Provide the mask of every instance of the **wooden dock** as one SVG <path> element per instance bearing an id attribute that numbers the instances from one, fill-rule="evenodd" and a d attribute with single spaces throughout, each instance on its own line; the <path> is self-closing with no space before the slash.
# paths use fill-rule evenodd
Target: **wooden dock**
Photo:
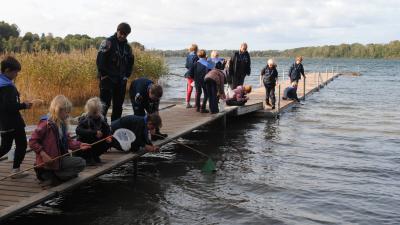
<path id="1" fill-rule="evenodd" d="M 36 178 L 33 170 L 29 171 L 29 176 L 21 179 L 8 179 L 0 182 L 0 222 L 11 216 L 18 214 L 45 201 L 53 198 L 63 193 L 90 181 L 128 162 L 137 160 L 141 155 L 133 153 L 126 153 L 115 150 L 113 150 L 101 156 L 103 163 L 99 166 L 89 166 L 76 178 L 69 181 L 53 187 L 47 186 L 41 186 Z M 183 105 L 179 104 L 172 107 L 168 107 L 160 112 L 163 122 L 163 126 L 162 131 L 168 134 L 170 139 L 175 139 L 216 120 L 221 119 L 226 122 L 226 116 L 238 116 L 250 113 L 257 112 L 257 116 L 275 116 L 296 104 L 296 102 L 280 100 L 280 106 L 273 110 L 264 106 L 265 96 L 264 88 L 257 88 L 249 95 L 250 99 L 246 105 L 241 107 L 234 106 L 232 107 L 225 106 L 225 110 L 215 115 L 198 113 L 193 109 L 186 109 Z M 340 75 L 341 74 L 327 73 L 320 74 L 316 73 L 307 74 L 305 90 L 302 81 L 299 83 L 298 92 L 299 98 L 309 95 L 318 90 Z M 9 175 L 12 163 L 3 158 L 0 161 L 0 178 Z M 33 152 L 28 152 L 20 169 L 25 169 L 33 166 L 35 156 Z M 289 85 L 288 81 L 280 83 L 280 87 L 281 97 L 283 94 L 283 90 Z M 156 141 L 155 144 L 161 146 L 167 143 L 168 140 Z M 276 90 L 277 102 L 278 100 L 278 86 Z"/>

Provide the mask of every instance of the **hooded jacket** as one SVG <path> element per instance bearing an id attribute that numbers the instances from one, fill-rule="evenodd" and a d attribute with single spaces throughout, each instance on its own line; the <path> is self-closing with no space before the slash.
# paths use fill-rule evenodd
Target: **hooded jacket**
<path id="1" fill-rule="evenodd" d="M 263 77 L 263 81 L 264 85 L 275 86 L 276 82 L 278 78 L 278 72 L 275 65 L 271 69 L 267 64 L 267 66 L 263 68 L 261 72 L 261 76 Z"/>
<path id="2" fill-rule="evenodd" d="M 20 96 L 13 82 L 4 74 L 0 74 L 0 131 L 5 131 L 12 130 L 18 128 L 24 128 L 25 124 L 23 119 L 19 111 L 27 108 L 25 104 L 20 102 Z"/>
<path id="3" fill-rule="evenodd" d="M 299 64 L 293 63 L 289 70 L 289 76 L 291 81 L 297 81 L 301 79 L 301 76 L 302 74 L 304 78 L 304 68 L 302 64 L 300 62 Z"/>
<path id="4" fill-rule="evenodd" d="M 139 150 L 139 147 L 143 147 L 146 145 L 152 145 L 152 144 L 149 138 L 149 133 L 147 127 L 147 116 L 144 117 L 132 115 L 128 115 L 128 116 L 121 117 L 120 119 L 116 120 L 111 123 L 111 127 L 113 134 L 117 129 L 122 128 L 128 129 L 130 130 L 135 134 L 136 138 L 134 142 L 132 144 L 132 148 L 135 150 Z"/>

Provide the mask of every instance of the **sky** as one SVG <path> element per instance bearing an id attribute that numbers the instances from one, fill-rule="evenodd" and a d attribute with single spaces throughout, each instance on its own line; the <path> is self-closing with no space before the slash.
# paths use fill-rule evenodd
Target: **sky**
<path id="1" fill-rule="evenodd" d="M 127 22 L 132 26 L 132 32 L 127 39 L 131 42 L 135 41 L 140 42 L 150 49 L 185 49 L 192 43 L 197 43 L 201 49 L 238 49 L 241 42 L 247 42 L 250 50 L 281 50 L 299 47 L 349 43 L 387 43 L 391 41 L 400 39 L 400 0 L 298 0 L 294 1 L 286 0 L 228 0 L 224 1 L 174 0 L 72 0 L 65 1 L 49 0 L 12 0 L 2 4 L 2 10 L 0 14 L 0 21 L 17 24 L 22 34 L 27 32 L 51 34 L 62 37 L 68 34 L 87 34 L 92 37 L 101 36 L 111 36 L 120 22 Z"/>

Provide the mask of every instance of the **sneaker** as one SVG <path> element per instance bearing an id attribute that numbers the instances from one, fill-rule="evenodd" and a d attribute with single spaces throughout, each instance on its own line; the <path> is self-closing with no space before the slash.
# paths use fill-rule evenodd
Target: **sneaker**
<path id="1" fill-rule="evenodd" d="M 186 106 L 186 108 L 192 108 L 193 106 L 189 103 L 187 103 Z"/>
<path id="2" fill-rule="evenodd" d="M 201 108 L 200 113 L 209 113 L 209 110 L 205 109 L 202 109 Z"/>
<path id="3" fill-rule="evenodd" d="M 25 170 L 25 172 L 21 172 L 20 168 L 13 168 L 11 172 L 13 174 L 15 174 L 10 177 L 13 179 L 18 179 L 23 178 L 29 175 Z"/>

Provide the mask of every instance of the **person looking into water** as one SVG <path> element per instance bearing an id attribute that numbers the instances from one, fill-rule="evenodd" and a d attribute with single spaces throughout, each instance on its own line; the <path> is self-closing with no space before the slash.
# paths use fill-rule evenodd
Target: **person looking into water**
<path id="1" fill-rule="evenodd" d="M 299 98 L 298 100 L 297 91 L 297 82 L 292 82 L 290 87 L 285 88 L 284 93 L 282 99 L 285 100 L 294 100 L 298 102 L 300 102 Z"/>
<path id="2" fill-rule="evenodd" d="M 273 109 L 275 109 L 275 104 L 276 100 L 275 95 L 275 86 L 277 85 L 278 81 L 278 72 L 276 68 L 277 66 L 273 59 L 269 59 L 266 66 L 262 69 L 261 74 L 261 75 L 265 89 L 266 96 L 265 99 L 266 105 L 271 106 L 272 106 L 272 110 Z M 271 105 L 269 101 L 271 98 L 271 101 L 272 105 Z"/>
<path id="3" fill-rule="evenodd" d="M 103 114 L 106 119 L 107 112 L 112 102 L 113 108 L 112 110 L 111 121 L 115 120 L 121 117 L 122 113 L 122 106 L 124 101 L 127 81 L 132 73 L 134 61 L 134 56 L 131 48 L 127 41 L 127 37 L 131 32 L 131 28 L 129 24 L 125 23 L 122 23 L 118 25 L 116 33 L 102 42 L 98 52 L 96 61 L 98 72 L 98 77 L 100 81 L 100 98 L 104 105 Z"/>
<path id="4" fill-rule="evenodd" d="M 191 95 L 193 90 L 194 82 L 193 78 L 189 75 L 189 71 L 192 67 L 199 59 L 197 55 L 198 48 L 197 44 L 191 44 L 191 45 L 188 49 L 189 53 L 186 58 L 186 62 L 185 67 L 187 70 L 187 71 L 184 76 L 187 80 L 187 85 L 186 104 L 186 108 L 192 108 L 192 106 L 190 103 Z"/>
<path id="5" fill-rule="evenodd" d="M 224 87 L 225 75 L 223 71 L 223 70 L 215 68 L 211 70 L 211 71 L 207 73 L 204 79 L 206 88 L 207 94 L 209 98 L 209 104 L 210 112 L 211 114 L 215 114 L 219 112 L 218 103 L 220 98 L 221 99 L 225 100 L 226 96 L 224 91 Z"/>
<path id="6" fill-rule="evenodd" d="M 161 85 L 155 84 L 150 80 L 146 78 L 139 78 L 133 81 L 132 80 L 129 90 L 130 99 L 133 107 L 134 115 L 141 116 L 145 116 L 147 112 L 147 114 L 158 114 L 159 110 L 159 106 L 160 100 L 163 94 L 163 90 Z M 159 126 L 155 131 L 155 135 L 152 135 L 151 139 L 154 140 L 163 139 L 169 135 L 160 133 Z"/>
<path id="7" fill-rule="evenodd" d="M 25 130 L 25 123 L 20 113 L 20 110 L 29 109 L 32 107 L 32 103 L 28 101 L 20 102 L 19 93 L 13 81 L 16 79 L 21 68 L 21 64 L 14 57 L 8 56 L 1 61 L 0 88 L 0 131 L 1 135 L 0 156 L 1 157 L 8 153 L 11 150 L 13 141 L 15 140 L 15 154 L 11 173 L 16 173 L 20 172 L 20 166 L 25 157 L 27 146 L 27 142 Z M 21 178 L 27 175 L 23 173 L 12 177 L 13 178 Z"/>
<path id="8" fill-rule="evenodd" d="M 245 77 L 250 75 L 251 71 L 251 61 L 250 56 L 247 50 L 248 46 L 247 47 L 247 43 L 242 43 L 239 51 L 236 51 L 230 61 L 228 79 L 228 83 L 229 87 L 233 90 L 234 89 L 238 86 L 244 84 L 244 81 Z"/>

